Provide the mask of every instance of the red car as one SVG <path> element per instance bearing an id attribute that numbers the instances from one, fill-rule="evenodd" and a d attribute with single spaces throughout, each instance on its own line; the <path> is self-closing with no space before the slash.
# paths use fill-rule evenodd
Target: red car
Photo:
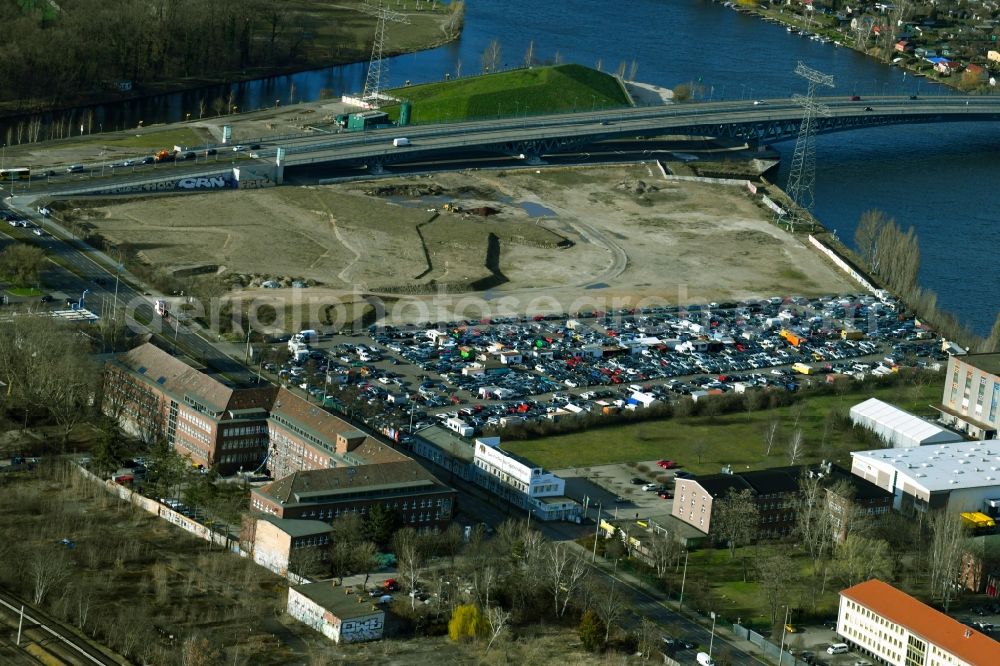
<path id="1" fill-rule="evenodd" d="M 659 460 L 657 463 L 658 467 L 665 469 L 673 469 L 679 467 L 677 463 L 671 460 Z"/>
<path id="2" fill-rule="evenodd" d="M 667 491 L 662 491 L 658 493 L 658 496 L 663 499 L 673 499 L 673 495 L 671 492 Z"/>

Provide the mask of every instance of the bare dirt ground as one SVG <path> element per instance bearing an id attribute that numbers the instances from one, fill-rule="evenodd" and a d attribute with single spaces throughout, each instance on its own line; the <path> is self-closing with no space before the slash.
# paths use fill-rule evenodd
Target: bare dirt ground
<path id="1" fill-rule="evenodd" d="M 233 284 L 236 298 L 279 297 L 288 290 L 260 288 L 270 278 L 287 287 L 293 279 L 310 283 L 306 299 L 334 299 L 345 293 L 383 295 L 419 308 L 397 318 L 418 319 L 512 312 L 573 311 L 661 303 L 726 301 L 786 294 L 814 295 L 850 291 L 853 285 L 800 239 L 771 224 L 769 215 L 740 187 L 663 179 L 656 165 L 450 173 L 327 186 L 292 187 L 101 203 L 76 211 L 108 239 L 131 246 L 141 260 L 174 272 L 201 266 Z M 470 212 L 488 206 L 497 213 L 486 217 Z"/>

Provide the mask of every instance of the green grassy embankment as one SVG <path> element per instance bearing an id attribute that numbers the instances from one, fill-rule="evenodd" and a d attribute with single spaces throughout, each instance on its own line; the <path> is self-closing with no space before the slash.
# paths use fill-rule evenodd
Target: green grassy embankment
<path id="1" fill-rule="evenodd" d="M 393 96 L 412 102 L 411 123 L 478 119 L 614 108 L 626 107 L 629 102 L 619 83 L 613 76 L 581 65 L 568 64 L 509 71 L 444 82 L 412 86 L 389 91 Z M 396 105 L 384 108 L 394 122 L 398 120 L 400 107 Z"/>
<path id="2" fill-rule="evenodd" d="M 595 428 L 582 432 L 523 441 L 508 440 L 503 444 L 505 448 L 548 469 L 553 469 L 650 460 L 664 458 L 676 460 L 695 473 L 716 473 L 723 464 L 731 464 L 734 469 L 757 469 L 788 464 L 788 443 L 795 429 L 801 428 L 806 449 L 802 462 L 817 462 L 823 459 L 849 465 L 851 450 L 862 450 L 873 447 L 861 441 L 843 417 L 852 405 L 873 396 L 922 415 L 929 413 L 928 405 L 940 400 L 940 381 L 921 386 L 862 384 L 840 394 L 809 396 L 792 406 L 714 416 L 676 417 L 670 419 Z M 770 455 L 765 455 L 765 433 L 771 421 L 780 423 Z M 833 419 L 831 413 L 841 416 Z"/>

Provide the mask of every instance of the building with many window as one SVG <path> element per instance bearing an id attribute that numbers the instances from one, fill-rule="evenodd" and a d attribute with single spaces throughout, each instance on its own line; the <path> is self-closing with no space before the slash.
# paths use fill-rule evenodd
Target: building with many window
<path id="1" fill-rule="evenodd" d="M 996 439 L 1000 424 L 1000 353 L 980 353 L 950 356 L 948 363 L 942 400 L 939 410 L 942 422 L 976 439 Z"/>
<path id="2" fill-rule="evenodd" d="M 757 533 L 762 538 L 776 538 L 788 535 L 794 527 L 795 517 L 794 507 L 799 495 L 799 479 L 801 467 L 783 467 L 748 472 L 716 474 L 687 479 L 678 478 L 675 482 L 675 495 L 671 515 L 707 534 L 711 534 L 713 511 L 717 502 L 731 494 L 749 490 L 756 504 L 759 516 Z"/>
<path id="3" fill-rule="evenodd" d="M 270 410 L 267 423 L 269 443 L 267 466 L 275 480 L 299 471 L 408 460 L 403 454 L 356 429 L 351 424 L 313 403 L 283 388 L 278 391 Z"/>
<path id="4" fill-rule="evenodd" d="M 837 632 L 855 651 L 863 653 L 879 663 L 895 666 L 991 666 L 1000 663 L 1000 643 L 917 600 L 894 587 L 876 578 L 841 591 L 837 627 Z"/>
<path id="5" fill-rule="evenodd" d="M 216 467 L 223 474 L 255 469 L 262 464 L 267 453 L 267 415 L 277 390 L 273 387 L 237 388 L 222 380 L 199 370 L 150 343 L 146 343 L 108 362 L 102 408 L 105 414 L 116 419 L 125 431 L 149 443 L 165 438 L 181 455 L 189 457 L 193 465 L 207 468 Z"/>
<path id="6" fill-rule="evenodd" d="M 333 527 L 329 524 L 318 520 L 282 519 L 267 514 L 260 517 L 249 517 L 244 524 L 244 529 L 241 535 L 241 542 L 252 556 L 254 562 L 282 576 L 287 575 L 290 566 L 294 571 L 297 557 L 308 552 L 314 553 L 317 559 L 322 559 L 322 549 L 329 545 Z"/>
<path id="7" fill-rule="evenodd" d="M 475 477 L 475 482 L 492 493 L 516 506 L 529 511 L 542 520 L 575 520 L 582 511 L 578 503 L 565 496 L 565 481 L 552 473 L 500 448 L 500 437 L 476 439 L 473 462 L 478 472 Z"/>
<path id="8" fill-rule="evenodd" d="M 250 505 L 253 511 L 282 518 L 322 520 L 328 522 L 348 513 L 365 515 L 373 505 L 379 504 L 399 515 L 403 524 L 421 530 L 446 528 L 454 515 L 456 499 L 455 491 L 441 483 L 412 459 L 402 461 L 370 464 L 361 466 L 299 471 L 251 491 Z"/>

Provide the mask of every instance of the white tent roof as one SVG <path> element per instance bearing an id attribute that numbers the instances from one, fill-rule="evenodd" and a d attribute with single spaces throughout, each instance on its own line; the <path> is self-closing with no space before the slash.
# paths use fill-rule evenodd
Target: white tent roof
<path id="1" fill-rule="evenodd" d="M 875 398 L 871 398 L 852 407 L 850 413 L 852 420 L 865 419 L 869 420 L 883 429 L 895 432 L 901 438 L 922 444 L 927 443 L 942 443 L 962 441 L 961 436 L 946 429 Z"/>

